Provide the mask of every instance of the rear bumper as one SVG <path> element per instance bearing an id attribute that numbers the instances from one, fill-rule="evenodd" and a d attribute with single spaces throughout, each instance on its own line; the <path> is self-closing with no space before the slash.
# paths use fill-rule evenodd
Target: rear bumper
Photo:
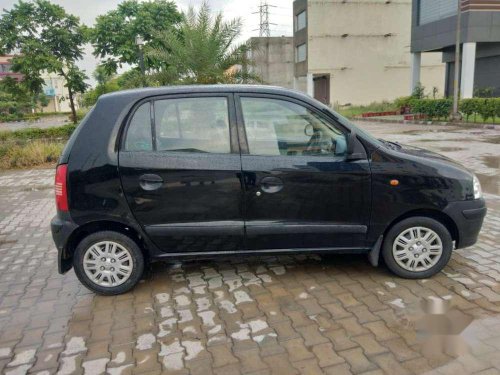
<path id="1" fill-rule="evenodd" d="M 456 225 L 458 230 L 458 241 L 456 245 L 457 248 L 465 248 L 474 245 L 477 241 L 487 210 L 485 200 L 482 198 L 471 201 L 452 202 L 445 208 L 444 213 L 445 213 L 452 218 Z"/>
<path id="2" fill-rule="evenodd" d="M 72 268 L 72 262 L 70 257 L 67 251 L 68 245 L 68 241 L 70 237 L 73 232 L 77 227 L 77 225 L 69 221 L 61 219 L 57 214 L 51 221 L 51 226 L 52 236 L 58 251 L 58 270 L 60 274 L 64 274 Z"/>

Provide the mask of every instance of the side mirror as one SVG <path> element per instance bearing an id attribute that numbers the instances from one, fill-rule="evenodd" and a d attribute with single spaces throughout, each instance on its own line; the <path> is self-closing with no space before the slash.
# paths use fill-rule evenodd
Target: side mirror
<path id="1" fill-rule="evenodd" d="M 351 132 L 347 134 L 347 142 L 346 161 L 353 161 L 366 159 L 366 153 L 361 143 L 357 139 L 356 133 L 353 129 Z"/>
<path id="2" fill-rule="evenodd" d="M 356 135 L 354 131 L 351 131 L 351 132 L 347 134 L 347 156 L 352 155 L 354 152 L 354 148 L 356 140 Z"/>

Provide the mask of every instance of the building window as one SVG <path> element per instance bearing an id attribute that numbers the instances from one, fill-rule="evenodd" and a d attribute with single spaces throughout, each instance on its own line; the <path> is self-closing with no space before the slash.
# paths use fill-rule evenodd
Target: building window
<path id="1" fill-rule="evenodd" d="M 303 11 L 297 15 L 295 21 L 295 31 L 298 31 L 304 29 L 307 25 L 307 19 L 306 15 L 307 15 L 306 11 Z"/>
<path id="2" fill-rule="evenodd" d="M 423 25 L 456 15 L 458 6 L 458 0 L 418 0 L 418 24 Z"/>
<path id="3" fill-rule="evenodd" d="M 305 43 L 296 47 L 296 62 L 299 63 L 305 61 L 307 57 L 307 48 Z"/>

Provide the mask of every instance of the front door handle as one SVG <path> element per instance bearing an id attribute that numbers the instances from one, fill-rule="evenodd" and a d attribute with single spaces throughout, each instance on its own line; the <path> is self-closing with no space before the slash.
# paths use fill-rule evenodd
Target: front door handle
<path id="1" fill-rule="evenodd" d="M 159 189 L 163 184 L 163 179 L 159 176 L 155 174 L 143 174 L 145 175 L 141 175 L 139 179 L 139 183 L 142 189 L 148 191 L 153 191 Z"/>
<path id="2" fill-rule="evenodd" d="M 260 186 L 262 191 L 271 194 L 276 193 L 282 190 L 284 186 L 283 182 L 280 178 L 274 177 L 264 177 L 260 182 Z"/>

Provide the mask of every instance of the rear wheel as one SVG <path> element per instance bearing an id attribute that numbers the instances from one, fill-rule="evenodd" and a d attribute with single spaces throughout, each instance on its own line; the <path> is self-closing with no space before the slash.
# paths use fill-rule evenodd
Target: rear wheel
<path id="1" fill-rule="evenodd" d="M 392 227 L 387 234 L 384 243 L 382 253 L 385 262 L 391 271 L 400 277 L 412 279 L 427 278 L 434 275 L 443 269 L 448 262 L 451 256 L 453 248 L 453 242 L 450 233 L 444 225 L 433 219 L 425 217 L 414 217 L 403 220 Z"/>
<path id="2" fill-rule="evenodd" d="M 91 234 L 82 240 L 76 248 L 73 260 L 75 272 L 79 280 L 89 289 L 99 294 L 106 295 L 115 295 L 124 293 L 132 289 L 141 279 L 144 269 L 144 257 L 138 245 L 131 239 L 125 235 L 114 231 L 103 231 Z"/>

